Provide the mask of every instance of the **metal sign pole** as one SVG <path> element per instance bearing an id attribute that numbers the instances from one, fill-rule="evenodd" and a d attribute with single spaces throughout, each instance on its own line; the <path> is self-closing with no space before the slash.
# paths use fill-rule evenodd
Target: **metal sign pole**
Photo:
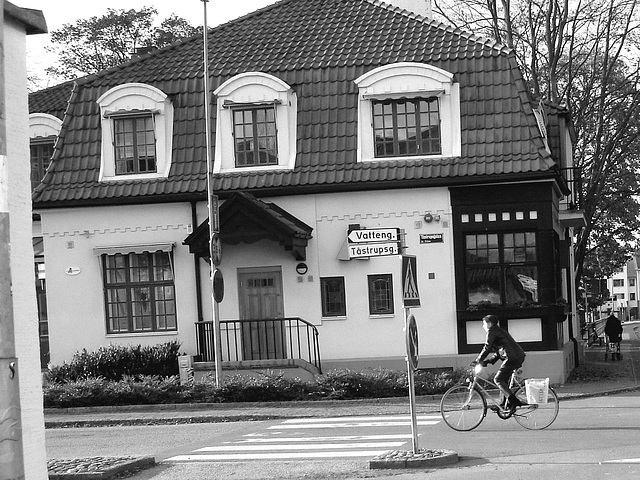
<path id="1" fill-rule="evenodd" d="M 409 397 L 412 433 L 412 445 L 413 453 L 417 454 L 419 450 L 418 443 L 418 433 L 415 399 L 414 365 L 413 364 L 412 357 L 413 353 L 409 347 L 411 332 L 409 321 L 410 315 L 410 308 L 405 308 L 405 333 L 408 340 L 407 343 L 407 366 L 409 386 Z"/>
<path id="2" fill-rule="evenodd" d="M 213 164 L 211 156 L 211 141 L 210 114 L 209 110 L 210 100 L 209 96 L 208 43 L 207 8 L 208 0 L 202 0 L 204 8 L 203 43 L 204 98 L 205 129 L 207 170 L 208 213 L 209 217 L 210 249 L 210 259 L 211 301 L 213 313 L 213 326 L 215 361 L 215 375 L 216 387 L 220 387 L 222 383 L 221 352 L 219 309 L 218 302 L 215 301 L 213 287 L 216 267 L 214 264 L 214 253 L 217 254 L 220 252 L 214 252 L 214 237 L 217 233 L 214 219 L 218 219 L 217 204 L 217 197 L 214 196 L 212 184 Z"/>
<path id="3" fill-rule="evenodd" d="M 9 206 L 10 192 L 9 165 L 7 155 L 6 130 L 4 52 L 4 1 L 0 0 L 0 480 L 24 480 L 24 462 L 21 417 L 18 362 L 16 357 L 12 289 L 12 281 L 10 259 L 10 210 Z"/>

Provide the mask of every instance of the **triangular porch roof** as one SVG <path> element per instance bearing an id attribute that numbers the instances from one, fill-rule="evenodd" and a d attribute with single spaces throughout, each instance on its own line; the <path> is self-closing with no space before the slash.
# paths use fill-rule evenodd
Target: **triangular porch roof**
<path id="1" fill-rule="evenodd" d="M 273 203 L 264 202 L 245 192 L 234 192 L 220 207 L 220 238 L 223 243 L 234 245 L 242 243 L 253 243 L 260 240 L 267 239 L 278 243 L 293 254 L 295 259 L 301 261 L 306 259 L 306 247 L 311 236 L 313 228 Z M 200 257 L 209 258 L 209 223 L 208 219 L 203 222 L 184 240 L 183 244 L 188 245 L 190 252 Z"/>

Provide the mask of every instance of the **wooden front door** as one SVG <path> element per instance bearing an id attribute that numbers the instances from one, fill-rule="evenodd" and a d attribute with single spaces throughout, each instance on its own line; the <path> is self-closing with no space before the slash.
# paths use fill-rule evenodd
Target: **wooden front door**
<path id="1" fill-rule="evenodd" d="M 281 359 L 286 357 L 286 349 L 284 340 L 284 329 L 281 320 L 284 316 L 284 312 L 281 269 L 277 266 L 267 268 L 240 269 L 238 274 L 240 316 L 241 320 L 251 320 L 242 324 L 243 360 Z"/>

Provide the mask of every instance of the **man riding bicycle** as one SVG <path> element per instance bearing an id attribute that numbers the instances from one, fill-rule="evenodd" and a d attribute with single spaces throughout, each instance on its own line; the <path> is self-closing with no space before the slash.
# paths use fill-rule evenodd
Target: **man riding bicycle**
<path id="1" fill-rule="evenodd" d="M 509 383 L 512 373 L 523 365 L 525 358 L 525 352 L 507 331 L 501 328 L 498 324 L 498 317 L 494 315 L 488 315 L 483 318 L 483 328 L 486 333 L 486 337 L 485 344 L 480 353 L 472 365 L 480 364 L 484 367 L 489 363 L 494 364 L 501 358 L 503 362 L 495 376 L 494 380 L 503 394 L 505 399 L 504 407 L 513 411 L 516 407 L 524 405 L 511 391 L 509 387 Z"/>

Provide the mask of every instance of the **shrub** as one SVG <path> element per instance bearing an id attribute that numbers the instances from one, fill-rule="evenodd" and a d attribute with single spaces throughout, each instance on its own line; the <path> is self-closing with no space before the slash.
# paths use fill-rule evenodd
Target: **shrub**
<path id="1" fill-rule="evenodd" d="M 323 397 L 327 398 L 342 399 L 371 398 L 380 397 L 394 397 L 406 393 L 408 386 L 407 373 L 379 368 L 357 372 L 346 370 L 335 370 L 320 376 L 316 380 Z"/>
<path id="2" fill-rule="evenodd" d="M 254 377 L 245 377 L 240 375 L 230 376 L 226 378 L 218 393 L 220 400 L 226 402 L 243 402 L 308 400 L 317 392 L 317 388 L 314 384 L 314 382 L 306 383 L 297 378 L 286 378 L 282 372 L 273 372 L 269 371 Z"/>
<path id="3" fill-rule="evenodd" d="M 154 346 L 128 346 L 112 345 L 100 347 L 96 352 L 89 352 L 85 349 L 75 354 L 69 364 L 65 363 L 60 366 L 52 366 L 45 374 L 45 380 L 49 382 L 60 383 L 92 378 L 100 378 L 117 381 L 127 376 L 137 376 L 141 375 L 167 377 L 178 374 L 178 364 L 177 359 L 179 354 L 180 342 L 173 341 Z"/>
<path id="4" fill-rule="evenodd" d="M 373 369 L 358 372 L 347 370 L 336 370 L 317 376 L 309 383 L 296 378 L 286 378 L 282 372 L 268 372 L 251 377 L 246 377 L 238 375 L 227 377 L 221 387 L 217 388 L 212 378 L 207 377 L 187 385 L 181 385 L 178 376 L 163 377 L 155 375 L 143 375 L 125 376 L 118 380 L 109 380 L 103 377 L 88 377 L 61 382 L 46 380 L 44 386 L 44 406 L 63 408 L 83 406 L 128 405 L 144 404 L 291 401 L 328 399 L 339 400 L 406 396 L 408 392 L 407 373 L 383 369 Z M 439 373 L 415 372 L 415 390 L 417 395 L 441 394 L 461 379 L 464 370 Z"/>

